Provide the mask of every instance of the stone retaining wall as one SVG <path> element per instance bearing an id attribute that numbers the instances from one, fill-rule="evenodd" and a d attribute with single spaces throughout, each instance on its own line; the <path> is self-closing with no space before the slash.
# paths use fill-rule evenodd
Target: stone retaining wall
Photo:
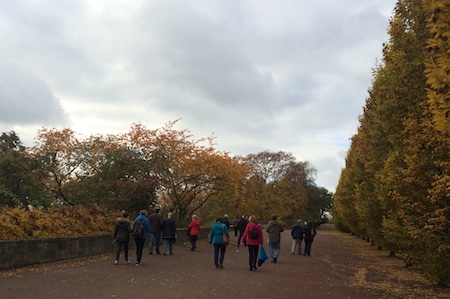
<path id="1" fill-rule="evenodd" d="M 16 268 L 28 265 L 45 263 L 63 260 L 83 257 L 103 254 L 115 251 L 115 245 L 113 241 L 113 235 L 106 235 L 43 239 L 4 241 L 0 241 L 0 269 Z M 189 238 L 186 234 L 186 229 L 179 229 L 177 233 L 177 243 L 189 242 Z M 199 239 L 203 239 L 207 238 L 211 228 L 202 228 L 200 234 Z M 129 246 L 135 246 L 132 239 Z M 148 246 L 149 238 L 147 238 L 146 246 Z"/>

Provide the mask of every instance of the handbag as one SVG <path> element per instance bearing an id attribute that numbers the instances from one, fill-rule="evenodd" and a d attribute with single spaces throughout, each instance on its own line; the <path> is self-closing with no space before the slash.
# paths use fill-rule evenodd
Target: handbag
<path id="1" fill-rule="evenodd" d="M 265 261 L 266 259 L 267 261 L 268 257 L 263 246 L 261 244 L 260 249 L 260 250 L 258 258 L 258 266 L 261 266 Z"/>
<path id="2" fill-rule="evenodd" d="M 224 225 L 222 226 L 223 230 L 223 243 L 224 245 L 228 245 L 229 243 L 229 239 L 227 235 L 225 233 L 224 229 Z"/>

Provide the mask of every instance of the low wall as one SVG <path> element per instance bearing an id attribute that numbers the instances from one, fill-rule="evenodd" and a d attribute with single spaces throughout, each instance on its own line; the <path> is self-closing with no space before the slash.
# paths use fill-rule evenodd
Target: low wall
<path id="1" fill-rule="evenodd" d="M 5 241 L 0 241 L 0 269 L 16 268 L 29 265 L 45 263 L 63 260 L 90 256 L 103 254 L 115 251 L 115 245 L 113 241 L 113 235 L 106 235 L 44 239 Z M 177 244 L 181 243 L 188 242 L 189 238 L 186 234 L 186 229 L 179 229 L 177 233 Z M 210 231 L 210 228 L 201 228 L 199 239 L 206 239 Z M 129 246 L 135 246 L 132 239 Z M 149 241 L 149 238 L 147 238 L 146 245 Z"/>

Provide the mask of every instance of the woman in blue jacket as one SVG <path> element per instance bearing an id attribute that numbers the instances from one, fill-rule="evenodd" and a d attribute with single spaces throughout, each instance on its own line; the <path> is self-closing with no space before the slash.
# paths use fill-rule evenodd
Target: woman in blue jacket
<path id="1" fill-rule="evenodd" d="M 146 210 L 141 210 L 139 215 L 136 218 L 133 225 L 133 233 L 136 245 L 136 267 L 140 266 L 141 262 L 142 254 L 145 242 L 147 236 L 150 232 L 150 221 L 146 218 L 147 214 L 148 214 Z M 142 233 L 137 233 L 138 229 L 143 223 L 143 226 Z"/>
<path id="2" fill-rule="evenodd" d="M 223 264 L 226 248 L 226 246 L 223 241 L 223 237 L 224 233 L 229 239 L 229 234 L 227 226 L 222 222 L 224 221 L 223 217 L 217 217 L 216 222 L 211 229 L 208 242 L 214 245 L 214 263 L 217 268 L 223 268 Z"/>

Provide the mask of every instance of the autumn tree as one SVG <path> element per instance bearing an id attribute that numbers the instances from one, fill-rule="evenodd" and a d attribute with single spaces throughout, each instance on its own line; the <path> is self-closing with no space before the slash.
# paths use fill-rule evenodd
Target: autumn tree
<path id="1" fill-rule="evenodd" d="M 291 216 L 294 212 L 304 211 L 308 202 L 307 195 L 307 186 L 312 183 L 315 170 L 308 162 L 297 162 L 295 158 L 291 153 L 279 152 L 276 153 L 266 151 L 256 154 L 251 154 L 246 157 L 246 164 L 252 169 L 244 187 L 244 192 L 240 205 L 240 210 L 246 214 L 251 213 L 262 219 L 270 219 L 270 214 L 275 213 L 281 217 Z"/>
<path id="2" fill-rule="evenodd" d="M 188 217 L 203 207 L 205 203 L 223 191 L 225 184 L 236 181 L 235 176 L 239 176 L 239 172 L 235 172 L 233 161 L 226 153 L 217 151 L 214 146 L 212 137 L 202 138 L 195 140 L 188 130 L 176 130 L 172 127 L 179 121 L 173 121 L 156 130 L 150 130 L 139 124 L 134 124 L 131 131 L 123 136 L 125 142 L 132 144 L 134 148 L 142 153 L 144 159 L 151 162 L 151 168 L 158 181 L 158 189 L 159 203 L 164 209 L 173 211 L 177 218 L 184 218 Z"/>
<path id="3" fill-rule="evenodd" d="M 29 156 L 24 146 L 15 132 L 13 131 L 7 133 L 3 133 L 0 137 L 0 205 L 7 205 L 13 207 L 18 207 L 27 209 L 30 206 L 36 208 L 44 208 L 49 206 L 49 198 L 46 194 L 44 187 L 41 183 L 39 175 L 39 165 L 36 160 Z"/>
<path id="4" fill-rule="evenodd" d="M 75 132 L 70 129 L 66 128 L 60 130 L 43 128 L 39 130 L 36 139 L 35 145 L 31 150 L 32 155 L 40 164 L 45 176 L 44 182 L 55 203 L 73 204 L 72 200 L 66 196 L 63 190 L 65 184 L 76 178 L 77 172 L 81 170 L 81 166 L 84 162 L 84 152 L 81 141 Z"/>

